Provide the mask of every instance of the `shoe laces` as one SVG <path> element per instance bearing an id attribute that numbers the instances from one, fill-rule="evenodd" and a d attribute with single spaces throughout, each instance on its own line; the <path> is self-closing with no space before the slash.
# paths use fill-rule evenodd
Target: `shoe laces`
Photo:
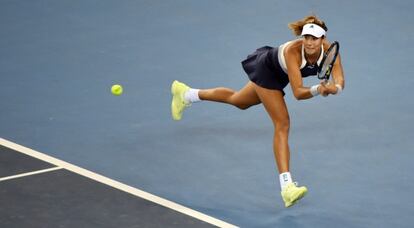
<path id="1" fill-rule="evenodd" d="M 184 98 L 182 102 L 185 106 L 185 107 L 189 107 L 193 104 L 190 102 L 188 102 L 188 103 L 184 101 Z"/>
<path id="2" fill-rule="evenodd" d="M 186 102 L 185 99 L 185 94 L 184 96 L 185 93 L 185 92 L 181 94 L 181 99 L 182 103 L 186 106 L 184 107 L 187 107 L 191 106 L 192 103 L 190 102 Z"/>
<path id="3" fill-rule="evenodd" d="M 298 187 L 298 182 L 292 182 L 292 183 L 294 187 Z M 289 188 L 293 186 L 289 184 L 285 186 L 287 187 L 285 188 Z"/>

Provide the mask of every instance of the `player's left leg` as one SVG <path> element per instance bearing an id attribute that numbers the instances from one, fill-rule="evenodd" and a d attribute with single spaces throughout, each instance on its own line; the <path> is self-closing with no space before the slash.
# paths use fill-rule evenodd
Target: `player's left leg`
<path id="1" fill-rule="evenodd" d="M 288 142 L 290 123 L 289 113 L 284 99 L 282 91 L 266 89 L 255 85 L 255 89 L 257 94 L 264 106 L 274 125 L 274 139 L 273 143 L 274 147 L 274 152 L 279 172 L 279 176 L 281 187 L 281 194 L 287 208 L 291 206 L 305 195 L 307 191 L 307 187 L 297 187 L 295 183 L 293 182 L 289 171 L 290 153 Z"/>

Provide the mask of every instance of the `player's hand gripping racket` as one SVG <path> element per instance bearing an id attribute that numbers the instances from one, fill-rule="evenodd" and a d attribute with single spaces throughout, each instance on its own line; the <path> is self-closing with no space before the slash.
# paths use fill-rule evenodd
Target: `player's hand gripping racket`
<path id="1" fill-rule="evenodd" d="M 322 60 L 318 70 L 318 77 L 319 79 L 324 81 L 324 83 L 328 84 L 331 73 L 331 71 L 336 60 L 337 56 L 339 52 L 339 45 L 338 41 L 334 41 L 330 46 L 326 52 L 325 52 Z"/>

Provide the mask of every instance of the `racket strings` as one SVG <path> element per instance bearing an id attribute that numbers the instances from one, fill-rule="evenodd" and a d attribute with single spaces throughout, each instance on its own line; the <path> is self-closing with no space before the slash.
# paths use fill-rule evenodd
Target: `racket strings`
<path id="1" fill-rule="evenodd" d="M 333 62 L 334 59 L 336 54 L 336 50 L 333 50 L 329 52 L 326 57 L 324 62 L 322 64 L 320 74 L 322 75 L 326 75 L 331 69 Z"/>

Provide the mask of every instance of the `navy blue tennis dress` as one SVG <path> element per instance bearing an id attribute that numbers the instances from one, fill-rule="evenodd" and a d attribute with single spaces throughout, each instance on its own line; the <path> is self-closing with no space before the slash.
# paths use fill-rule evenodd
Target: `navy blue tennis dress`
<path id="1" fill-rule="evenodd" d="M 283 54 L 284 49 L 289 43 L 294 41 L 290 41 L 277 47 L 273 47 L 265 46 L 258 49 L 252 54 L 248 55 L 246 59 L 241 62 L 244 70 L 252 82 L 261 87 L 274 90 L 280 90 L 285 94 L 283 90 L 289 83 L 285 58 Z M 324 51 L 322 46 L 321 54 L 316 64 L 312 65 L 307 62 L 304 55 L 304 48 L 302 45 L 302 62 L 300 68 L 301 73 L 303 77 L 313 76 L 317 75 L 318 67 L 322 60 Z"/>

